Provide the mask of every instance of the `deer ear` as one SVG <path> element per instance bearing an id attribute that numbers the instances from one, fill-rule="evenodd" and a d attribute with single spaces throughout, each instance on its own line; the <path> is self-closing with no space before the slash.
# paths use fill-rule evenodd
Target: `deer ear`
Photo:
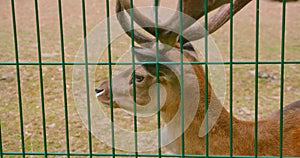
<path id="1" fill-rule="evenodd" d="M 142 62 L 146 62 L 145 64 L 142 64 L 142 65 L 151 75 L 156 76 L 156 60 L 157 62 L 156 52 L 155 52 L 148 48 L 135 47 L 134 49 L 135 55 L 138 61 Z M 177 65 L 169 64 L 170 65 L 159 64 L 159 75 L 161 76 L 168 77 L 168 78 L 175 75 L 178 70 L 178 66 Z M 172 62 L 172 60 L 171 60 L 160 52 L 158 55 L 159 62 Z M 148 62 L 150 63 L 146 63 Z"/>

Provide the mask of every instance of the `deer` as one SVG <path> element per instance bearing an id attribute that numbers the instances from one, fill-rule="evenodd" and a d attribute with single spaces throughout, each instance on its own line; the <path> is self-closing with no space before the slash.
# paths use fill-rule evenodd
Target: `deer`
<path id="1" fill-rule="evenodd" d="M 246 155 L 250 156 L 255 155 L 255 129 L 255 123 L 252 121 L 244 121 L 232 116 L 232 122 L 230 122 L 230 114 L 221 103 L 214 91 L 209 81 L 205 82 L 205 72 L 202 65 L 194 64 L 191 67 L 195 73 L 200 99 L 196 102 L 195 115 L 188 126 L 184 131 L 185 144 L 184 153 L 190 154 L 229 155 L 231 146 L 233 155 Z M 116 108 L 123 108 L 129 110 L 133 110 L 133 105 L 124 105 L 124 98 L 132 99 L 133 95 L 133 88 L 132 84 L 135 83 L 136 97 L 136 103 L 140 105 L 145 105 L 151 100 L 150 96 L 155 95 L 153 91 L 149 91 L 150 87 L 159 81 L 160 85 L 164 87 L 166 91 L 166 97 L 163 105 L 160 110 L 162 120 L 166 123 L 170 122 L 180 108 L 180 82 L 176 76 L 176 68 L 159 63 L 159 73 L 156 72 L 156 64 L 148 64 L 136 65 L 134 77 L 131 69 L 124 71 L 118 75 L 113 77 L 112 82 L 117 84 L 113 84 L 113 87 L 109 87 L 109 80 L 101 81 L 100 85 L 95 90 L 98 101 L 106 105 L 110 105 L 110 88 L 113 88 L 114 93 L 111 107 Z M 280 156 L 280 112 L 279 110 L 265 118 L 258 120 L 257 139 L 257 155 L 262 156 Z M 300 156 L 300 100 L 283 107 L 283 127 L 282 156 Z M 159 49 L 158 58 L 162 61 L 172 61 L 172 55 L 180 54 L 181 48 L 184 57 L 191 62 L 199 61 L 192 46 L 189 41 L 185 41 L 184 45 L 179 45 L 178 36 L 174 30 L 167 30 L 161 29 L 159 33 L 159 42 L 166 44 L 170 44 L 172 48 L 166 49 Z M 134 40 L 141 46 L 134 46 L 134 53 L 137 60 L 141 62 L 156 61 L 156 52 L 151 44 L 156 44 L 154 39 L 139 30 L 132 30 L 134 33 Z M 220 114 L 212 128 L 205 136 L 199 136 L 199 132 L 201 124 L 205 119 L 206 112 L 205 105 L 207 101 L 209 108 L 221 110 Z M 118 0 L 116 6 L 117 17 L 122 28 L 126 31 L 127 35 L 131 37 L 130 24 L 129 20 L 124 12 L 128 7 L 130 3 L 126 0 Z M 211 33 L 221 27 L 227 19 L 229 12 L 226 11 L 228 5 L 224 6 L 220 10 L 212 19 L 208 29 Z M 182 153 L 182 148 L 181 139 L 179 136 L 165 147 L 175 153 Z M 195 14 L 192 7 L 194 1 L 183 0 L 184 4 L 185 12 L 197 18 L 203 13 Z M 235 0 L 233 7 L 236 12 L 246 5 L 249 0 Z M 166 131 L 162 137 L 170 137 L 181 125 L 179 122 L 177 126 L 171 126 Z M 135 11 L 134 16 L 137 23 L 144 21 L 152 23 L 150 19 L 145 19 L 141 13 Z M 209 10 L 217 9 L 224 1 L 219 1 L 209 0 L 209 4 L 214 3 Z M 192 26 L 184 28 L 189 34 L 200 28 L 189 28 Z M 154 28 L 149 27 L 144 29 L 155 37 Z M 232 143 L 230 146 L 230 123 L 232 123 Z M 193 83 L 185 82 L 185 86 L 189 88 L 194 88 Z M 208 147 L 209 153 L 206 153 L 206 136 L 209 141 Z M 204 38 L 200 33 L 192 38 Z M 183 104 L 186 109 L 192 105 Z M 173 24 L 172 25 L 174 29 L 179 28 Z M 166 34 L 175 34 L 167 37 Z M 179 15 L 173 15 L 171 19 L 175 17 Z M 209 115 L 214 115 L 213 111 Z"/>

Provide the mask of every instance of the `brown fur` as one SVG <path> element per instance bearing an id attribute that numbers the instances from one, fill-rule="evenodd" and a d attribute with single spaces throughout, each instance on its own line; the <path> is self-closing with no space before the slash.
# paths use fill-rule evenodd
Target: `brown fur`
<path id="1" fill-rule="evenodd" d="M 208 134 L 209 142 L 209 155 L 230 155 L 230 116 L 227 110 L 222 105 L 214 93 L 210 85 L 208 85 L 208 101 L 214 110 L 221 107 L 222 111 L 216 123 Z M 205 137 L 198 137 L 200 127 L 204 119 L 205 113 L 205 74 L 202 66 L 197 65 L 193 65 L 193 69 L 197 75 L 200 88 L 200 96 L 199 105 L 195 116 L 192 122 L 186 130 L 184 134 L 185 138 L 185 154 L 205 154 L 206 148 Z M 257 145 L 258 155 L 265 156 L 278 156 L 280 153 L 280 112 L 278 111 L 266 118 L 258 121 L 258 147 Z M 300 156 L 300 101 L 289 105 L 284 108 L 283 125 L 283 146 L 282 151 L 284 156 Z M 254 122 L 241 121 L 234 117 L 233 116 L 232 125 L 232 137 L 233 141 L 232 148 L 234 155 L 254 155 L 255 148 L 254 133 Z M 169 122 L 174 116 L 179 108 L 180 97 L 179 82 L 178 80 L 170 81 L 160 79 L 162 84 L 166 87 L 168 96 L 166 103 L 161 112 L 161 116 L 165 122 Z M 181 139 L 180 137 L 166 147 L 177 153 L 181 153 Z M 146 87 L 155 83 L 155 78 L 148 75 L 146 82 L 148 82 Z M 185 56 L 190 61 L 196 61 L 198 60 L 186 53 Z M 137 94 L 137 98 L 140 100 L 147 95 L 145 94 Z M 98 97 L 101 102 L 107 102 L 107 97 Z M 137 85 L 137 92 L 141 91 L 145 91 L 145 89 L 139 90 L 144 87 Z M 172 129 L 170 129 L 168 134 L 172 134 Z M 145 70 L 137 70 L 136 74 L 139 71 L 145 72 Z M 106 89 L 108 89 L 108 84 L 106 84 Z M 213 115 L 214 111 L 212 111 L 211 115 Z M 181 128 L 179 124 L 177 128 Z"/>

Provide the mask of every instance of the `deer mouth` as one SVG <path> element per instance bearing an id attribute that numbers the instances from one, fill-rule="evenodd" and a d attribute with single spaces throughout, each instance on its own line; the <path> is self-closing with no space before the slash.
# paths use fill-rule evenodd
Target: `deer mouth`
<path id="1" fill-rule="evenodd" d="M 95 93 L 96 93 L 95 95 L 99 102 L 103 104 L 102 105 L 106 107 L 110 107 L 111 102 L 110 98 L 110 94 L 109 87 L 106 85 L 108 85 L 108 81 L 105 81 L 101 83 L 99 87 L 95 88 Z M 112 103 L 114 108 L 118 108 L 119 107 L 114 100 Z"/>
<path id="2" fill-rule="evenodd" d="M 110 102 L 110 97 L 103 94 L 106 94 L 104 93 L 96 93 L 96 97 L 101 104 L 103 106 L 107 108 L 110 108 L 111 100 Z M 114 108 L 119 108 L 118 104 L 114 101 L 112 101 L 113 107 Z"/>

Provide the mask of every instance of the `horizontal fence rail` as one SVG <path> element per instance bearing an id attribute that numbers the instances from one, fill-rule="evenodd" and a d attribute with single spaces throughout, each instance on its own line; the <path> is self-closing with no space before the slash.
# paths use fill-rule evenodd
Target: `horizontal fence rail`
<path id="1" fill-rule="evenodd" d="M 300 60 L 294 60 L 292 61 L 257 61 L 259 62 L 251 61 L 235 61 L 229 62 L 231 61 L 225 62 L 182 62 L 183 63 L 182 64 L 186 65 L 190 64 L 203 65 L 207 64 L 210 65 L 231 65 L 229 64 L 236 65 L 257 65 L 255 64 L 264 65 L 279 65 L 283 64 L 286 65 L 295 64 L 299 64 L 300 62 Z M 129 62 L 89 62 L 87 63 L 83 62 L 63 62 L 65 63 L 59 62 L 44 62 L 40 63 L 36 62 L 17 62 L 19 63 L 11 62 L 1 62 L 0 65 L 46 65 L 86 65 L 84 64 L 93 65 L 130 65 L 133 63 Z M 181 62 L 162 62 L 158 62 L 159 64 L 173 65 L 177 65 L 181 63 Z M 156 64 L 157 62 L 134 62 L 138 65 L 147 64 Z"/>

